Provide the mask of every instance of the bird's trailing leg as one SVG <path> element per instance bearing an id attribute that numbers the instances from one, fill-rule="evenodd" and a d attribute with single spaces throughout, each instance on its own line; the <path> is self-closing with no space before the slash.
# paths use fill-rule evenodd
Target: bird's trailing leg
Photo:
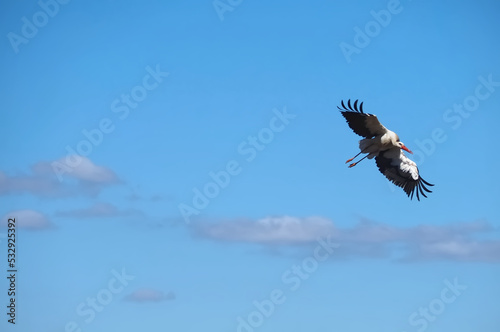
<path id="1" fill-rule="evenodd" d="M 362 151 L 360 152 L 352 158 L 347 160 L 346 163 L 348 163 L 352 161 L 353 160 L 362 153 Z"/>
<path id="2" fill-rule="evenodd" d="M 348 167 L 351 168 L 353 167 L 363 160 L 367 157 L 369 156 L 367 155 L 365 156 L 358 161 L 349 165 Z M 353 160 L 355 158 L 354 156 Z"/>

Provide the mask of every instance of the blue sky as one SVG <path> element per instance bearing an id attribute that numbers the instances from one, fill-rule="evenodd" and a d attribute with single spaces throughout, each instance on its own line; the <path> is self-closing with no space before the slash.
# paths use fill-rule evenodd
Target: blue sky
<path id="1" fill-rule="evenodd" d="M 194 331 L 300 331 L 326 329 L 344 331 L 498 331 L 500 241 L 496 142 L 494 138 L 500 110 L 499 7 L 497 1 L 367 1 L 357 5 L 350 1 L 266 2 L 238 1 L 93 1 L 89 2 L 44 0 L 2 4 L 0 66 L 2 157 L 0 164 L 0 238 L 2 275 L 7 275 L 7 218 L 17 218 L 16 327 L 6 321 L 8 280 L 1 277 L 2 331 L 136 331 L 161 330 Z M 373 113 L 409 147 L 424 179 L 435 184 L 429 198 L 413 202 L 381 175 L 371 159 L 349 170 L 343 162 L 358 153 L 358 136 L 353 134 L 336 108 L 342 99 L 362 99 L 366 112 Z"/>

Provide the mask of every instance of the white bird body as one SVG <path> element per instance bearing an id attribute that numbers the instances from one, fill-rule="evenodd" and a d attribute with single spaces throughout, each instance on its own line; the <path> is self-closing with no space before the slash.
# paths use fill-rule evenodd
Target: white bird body
<path id="1" fill-rule="evenodd" d="M 371 159 L 377 156 L 380 152 L 397 146 L 397 141 L 399 141 L 399 137 L 393 131 L 387 130 L 384 134 L 376 136 L 373 138 L 366 138 L 359 141 L 359 146 L 360 150 L 364 153 L 368 153 L 367 159 Z"/>
<path id="2" fill-rule="evenodd" d="M 378 167 L 381 173 L 385 175 L 389 180 L 404 190 L 411 199 L 416 191 L 417 200 L 420 200 L 420 194 L 427 198 L 425 192 L 431 192 L 426 186 L 434 186 L 420 177 L 417 165 L 404 154 L 403 150 L 412 153 L 400 140 L 397 134 L 383 126 L 375 115 L 363 112 L 363 103 L 360 103 L 358 109 L 358 100 L 356 100 L 352 107 L 349 99 L 346 107 L 343 101 L 341 102 L 342 108 L 338 107 L 351 129 L 357 134 L 365 138 L 359 141 L 360 152 L 355 157 L 348 160 L 350 162 L 362 153 L 368 154 L 357 162 L 350 164 L 349 167 L 353 167 L 362 160 L 366 158 L 371 159 L 375 158 Z"/>

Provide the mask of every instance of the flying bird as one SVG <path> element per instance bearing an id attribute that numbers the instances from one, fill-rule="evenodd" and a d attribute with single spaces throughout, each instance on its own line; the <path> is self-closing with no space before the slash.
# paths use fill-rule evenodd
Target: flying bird
<path id="1" fill-rule="evenodd" d="M 411 160 L 404 154 L 403 150 L 411 154 L 413 154 L 400 140 L 398 135 L 394 132 L 389 130 L 380 123 L 376 115 L 365 113 L 363 111 L 363 101 L 358 105 L 357 99 L 352 106 L 349 99 L 346 106 L 342 100 L 341 103 L 342 107 L 338 107 L 351 129 L 357 134 L 363 137 L 359 142 L 359 147 L 361 151 L 354 157 L 346 161 L 347 164 L 363 153 L 367 154 L 358 161 L 350 164 L 349 168 L 353 167 L 366 158 L 370 159 L 375 158 L 376 163 L 381 173 L 389 180 L 403 189 L 411 200 L 416 192 L 417 200 L 420 200 L 420 195 L 427 197 L 425 192 L 430 193 L 431 191 L 425 186 L 435 186 L 426 181 L 420 176 L 416 163 Z"/>

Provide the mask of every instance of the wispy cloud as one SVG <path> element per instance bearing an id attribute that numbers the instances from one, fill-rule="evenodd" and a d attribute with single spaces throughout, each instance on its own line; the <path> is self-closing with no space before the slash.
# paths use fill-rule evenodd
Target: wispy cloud
<path id="1" fill-rule="evenodd" d="M 79 162 L 73 167 L 69 167 L 63 159 L 51 162 L 39 162 L 31 167 L 30 172 L 13 175 L 9 175 L 4 172 L 0 171 L 0 195 L 17 194 L 24 194 L 26 193 L 42 197 L 62 197 L 82 195 L 95 196 L 100 192 L 103 187 L 119 183 L 120 181 L 117 175 L 110 169 L 103 166 L 96 165 L 86 157 L 79 157 Z M 54 169 L 54 165 L 65 165 L 66 175 L 69 181 L 60 181 Z"/>
<path id="2" fill-rule="evenodd" d="M 106 167 L 96 165 L 88 158 L 80 156 L 70 156 L 51 162 L 39 162 L 32 167 L 33 172 L 37 174 L 52 175 L 56 175 L 58 174 L 77 179 L 88 183 L 101 184 L 113 184 L 119 182 L 117 175 L 110 169 Z M 70 159 L 72 157 L 76 159 L 70 164 Z"/>
<path id="3" fill-rule="evenodd" d="M 131 202 L 143 201 L 146 202 L 157 202 L 161 201 L 170 202 L 174 200 L 172 196 L 170 195 L 161 195 L 157 193 L 153 194 L 145 194 L 141 192 L 145 191 L 140 187 L 142 186 L 138 185 L 133 187 L 131 186 L 129 187 L 130 193 L 124 197 Z"/>
<path id="4" fill-rule="evenodd" d="M 401 261 L 446 260 L 469 261 L 500 262 L 500 239 L 486 240 L 478 238 L 478 233 L 492 233 L 497 231 L 488 223 L 483 221 L 456 223 L 445 225 L 422 225 L 406 228 L 368 221 L 361 222 L 351 228 L 337 228 L 332 221 L 322 217 L 311 217 L 301 218 L 286 216 L 280 217 L 269 217 L 254 221 L 244 220 L 196 223 L 191 227 L 194 234 L 203 238 L 224 242 L 234 242 L 255 243 L 268 246 L 286 245 L 290 246 L 302 244 L 313 243 L 318 238 L 327 234 L 336 242 L 340 244 L 338 251 L 337 258 L 355 257 L 379 257 L 396 258 Z"/>
<path id="5" fill-rule="evenodd" d="M 141 211 L 133 209 L 129 209 L 123 210 L 119 209 L 115 206 L 109 203 L 105 203 L 99 202 L 89 207 L 80 209 L 61 211 L 56 212 L 55 214 L 57 217 L 84 218 L 92 218 L 115 217 L 119 217 L 136 216 L 143 215 Z"/>
<path id="6" fill-rule="evenodd" d="M 145 302 L 159 302 L 173 300 L 177 297 L 172 291 L 166 294 L 164 292 L 153 289 L 143 288 L 135 291 L 124 298 L 125 301 L 144 303 Z"/>
<path id="7" fill-rule="evenodd" d="M 226 221 L 215 223 L 198 223 L 194 229 L 200 236 L 217 240 L 239 242 L 249 242 L 265 244 L 295 244 L 312 242 L 326 233 L 330 233 L 335 231 L 333 224 L 327 219 L 320 217 L 315 217 L 299 218 L 287 216 L 279 217 L 268 217 L 255 221 L 246 220 L 238 221 Z"/>
<path id="8" fill-rule="evenodd" d="M 447 240 L 421 244 L 413 254 L 408 257 L 408 260 L 418 260 L 441 259 L 452 260 L 475 261 L 496 262 L 500 262 L 500 241 L 477 241 L 470 239 L 451 239 Z"/>
<path id="9" fill-rule="evenodd" d="M 15 222 L 16 228 L 22 228 L 32 230 L 42 230 L 52 228 L 53 226 L 46 216 L 39 212 L 32 210 L 27 209 L 25 210 L 20 210 L 12 211 L 6 214 L 0 221 L 0 225 L 3 227 L 7 227 L 9 217 L 10 218 L 15 218 Z"/>
<path id="10" fill-rule="evenodd" d="M 134 192 L 124 197 L 130 201 L 141 201 L 158 202 L 163 200 L 167 201 L 171 201 L 173 199 L 169 196 L 165 197 L 161 196 L 162 195 L 155 194 L 148 197 L 139 195 L 135 192 Z"/>

